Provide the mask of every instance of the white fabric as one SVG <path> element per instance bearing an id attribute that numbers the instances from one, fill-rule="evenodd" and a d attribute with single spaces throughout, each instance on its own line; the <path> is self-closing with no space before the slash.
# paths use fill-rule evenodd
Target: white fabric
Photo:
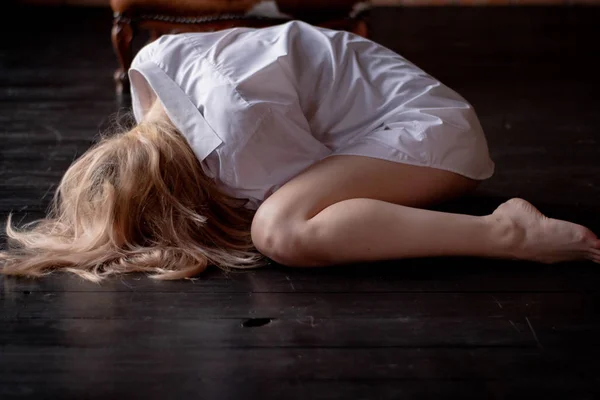
<path id="1" fill-rule="evenodd" d="M 351 33 L 320 28 L 298 21 L 293 21 L 280 25 L 261 29 L 237 28 L 214 32 L 166 35 L 143 48 L 134 59 L 130 72 L 133 112 L 139 122 L 157 95 L 169 117 L 187 139 L 206 173 L 217 181 L 222 189 L 233 196 L 251 200 L 246 206 L 255 209 L 273 192 L 308 166 L 330 155 L 353 154 L 449 170 L 477 180 L 489 178 L 494 173 L 494 164 L 489 155 L 487 143 L 473 108 L 465 99 L 394 52 L 376 43 Z"/>
<path id="2" fill-rule="evenodd" d="M 262 1 L 254 5 L 245 15 L 248 16 L 262 17 L 273 18 L 292 19 L 292 16 L 281 12 L 278 7 L 276 1 L 272 0 L 267 1 Z"/>

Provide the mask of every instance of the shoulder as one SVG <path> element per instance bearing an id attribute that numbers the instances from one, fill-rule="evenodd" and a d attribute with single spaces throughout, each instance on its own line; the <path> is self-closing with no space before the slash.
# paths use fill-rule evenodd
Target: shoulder
<path id="1" fill-rule="evenodd" d="M 160 66 L 164 69 L 171 69 L 182 64 L 188 58 L 193 55 L 193 45 L 189 42 L 187 34 L 171 34 L 164 35 L 140 49 L 134 58 L 132 64 L 132 69 L 146 62 L 152 62 Z"/>

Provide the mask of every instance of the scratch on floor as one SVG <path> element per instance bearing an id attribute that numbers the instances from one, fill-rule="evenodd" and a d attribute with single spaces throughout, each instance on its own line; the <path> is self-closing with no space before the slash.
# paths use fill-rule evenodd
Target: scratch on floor
<path id="1" fill-rule="evenodd" d="M 528 317 L 525 317 L 533 336 L 537 344 L 540 349 L 543 349 L 543 347 L 537 336 L 537 335 Z"/>
<path id="2" fill-rule="evenodd" d="M 310 322 L 310 326 L 312 327 L 316 327 L 315 321 L 313 316 L 308 316 L 308 318 Z M 301 324 L 306 324 L 306 321 L 302 320 L 304 319 L 297 318 L 296 321 Z"/>
<path id="3" fill-rule="evenodd" d="M 54 134 L 56 142 L 55 140 L 56 145 L 61 143 L 63 139 L 62 135 L 59 130 L 49 125 L 45 125 L 44 128 Z"/>
<path id="4" fill-rule="evenodd" d="M 286 276 L 287 281 L 288 280 L 293 291 L 297 291 L 296 290 L 290 278 L 288 277 L 290 276 Z"/>
<path id="5" fill-rule="evenodd" d="M 509 323 L 520 333 L 521 331 L 520 330 L 512 320 L 509 320 Z"/>
<path id="6" fill-rule="evenodd" d="M 499 301 L 492 295 L 491 296 L 497 304 L 501 310 L 502 308 L 503 310 L 503 307 Z"/>

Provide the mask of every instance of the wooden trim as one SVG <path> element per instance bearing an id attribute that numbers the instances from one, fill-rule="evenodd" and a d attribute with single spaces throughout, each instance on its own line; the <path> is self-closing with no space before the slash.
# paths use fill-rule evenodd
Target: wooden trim
<path id="1" fill-rule="evenodd" d="M 32 5 L 55 6 L 80 6 L 103 7 L 110 7 L 110 0 L 20 0 L 19 3 L 24 4 Z"/>

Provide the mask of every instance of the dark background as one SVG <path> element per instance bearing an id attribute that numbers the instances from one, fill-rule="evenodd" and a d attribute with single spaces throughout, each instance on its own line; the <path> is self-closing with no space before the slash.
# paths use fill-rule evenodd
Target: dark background
<path id="1" fill-rule="evenodd" d="M 547 265 L 503 260 L 442 258 L 396 261 L 308 270 L 273 267 L 255 271 L 226 275 L 214 269 L 192 281 L 156 282 L 139 275 L 116 278 L 97 286 L 60 273 L 37 281 L 0 277 L 0 398 L 138 398 L 269 399 L 524 398 L 598 399 L 599 275 L 597 266 L 586 262 Z M 581 223 L 600 233 L 600 77 L 599 7 L 518 7 L 377 7 L 370 13 L 371 38 L 395 50 L 465 96 L 476 108 L 487 136 L 497 172 L 471 196 L 437 207 L 445 211 L 486 214 L 509 197 L 526 197 L 548 215 Z M 4 222 L 10 210 L 19 222 L 41 217 L 59 180 L 72 160 L 87 149 L 99 132 L 128 111 L 127 97 L 115 97 L 112 74 L 117 65 L 110 43 L 111 11 L 106 7 L 34 7 L 30 4 L 8 9 L 4 16 L 19 26 L 3 23 L 0 45 L 0 216 Z"/>

